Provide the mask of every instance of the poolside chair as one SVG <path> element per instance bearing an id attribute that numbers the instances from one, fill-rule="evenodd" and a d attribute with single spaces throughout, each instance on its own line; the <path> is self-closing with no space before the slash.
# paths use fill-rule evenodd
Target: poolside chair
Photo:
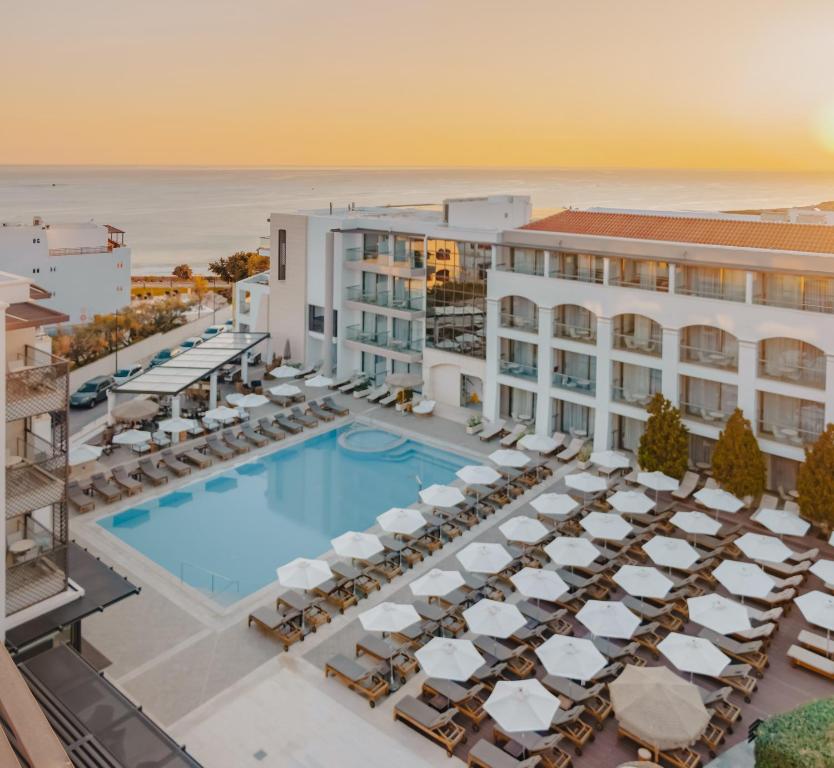
<path id="1" fill-rule="evenodd" d="M 696 489 L 700 478 L 698 474 L 691 471 L 687 471 L 684 476 L 679 486 L 679 488 L 671 493 L 672 497 L 679 500 L 683 500 L 689 498 Z"/>
<path id="2" fill-rule="evenodd" d="M 221 443 L 217 435 L 209 435 L 206 440 L 206 446 L 209 451 L 217 457 L 223 459 L 227 459 L 232 457 L 236 454 L 234 450 L 224 443 Z"/>
<path id="3" fill-rule="evenodd" d="M 366 396 L 369 402 L 377 402 L 390 393 L 390 388 L 386 385 L 380 385 L 382 386 L 362 391 L 367 392 Z"/>
<path id="4" fill-rule="evenodd" d="M 552 434 L 555 445 L 552 450 L 546 452 L 542 452 L 542 456 L 552 456 L 563 448 L 567 438 L 567 434 L 557 431 Z"/>
<path id="5" fill-rule="evenodd" d="M 505 433 L 506 432 L 505 427 L 506 422 L 502 419 L 495 422 L 486 422 L 478 436 L 481 441 L 489 441 Z"/>
<path id="6" fill-rule="evenodd" d="M 115 482 L 123 489 L 127 492 L 128 496 L 132 496 L 142 492 L 143 488 L 142 484 L 130 476 L 125 467 L 116 467 L 112 469 L 112 476 Z"/>
<path id="7" fill-rule="evenodd" d="M 312 416 L 303 413 L 298 406 L 295 406 L 290 409 L 291 418 L 297 422 L 308 428 L 315 428 L 318 424 L 318 419 Z"/>
<path id="8" fill-rule="evenodd" d="M 798 636 L 797 640 L 800 645 L 808 649 L 828 657 L 834 657 L 834 641 L 823 636 L 807 630 L 801 630 Z"/>
<path id="9" fill-rule="evenodd" d="M 337 561 L 331 564 L 331 570 L 336 576 L 344 581 L 345 585 L 352 590 L 357 591 L 364 597 L 368 597 L 372 592 L 381 590 L 381 583 L 369 573 L 343 561 Z"/>
<path id="10" fill-rule="evenodd" d="M 437 401 L 425 399 L 412 406 L 411 413 L 417 416 L 431 416 L 433 412 Z"/>
<path id="11" fill-rule="evenodd" d="M 67 496 L 71 503 L 77 508 L 80 513 L 85 513 L 94 509 L 95 505 L 95 501 L 85 494 L 78 482 L 72 481 L 67 484 Z"/>
<path id="12" fill-rule="evenodd" d="M 329 388 L 332 390 L 338 390 L 342 387 L 348 384 L 357 376 L 355 372 L 349 375 L 335 378 Z"/>
<path id="13" fill-rule="evenodd" d="M 286 433 L 274 425 L 273 420 L 267 417 L 264 417 L 259 420 L 258 425 L 260 432 L 274 440 L 281 440 L 286 437 Z"/>
<path id="14" fill-rule="evenodd" d="M 339 387 L 338 390 L 344 394 L 348 394 L 359 388 L 366 386 L 368 381 L 367 376 L 364 374 L 353 379 L 345 385 Z"/>
<path id="15" fill-rule="evenodd" d="M 288 407 L 292 404 L 293 400 L 290 396 L 279 396 L 267 391 L 265 396 L 269 399 L 272 403 L 284 408 Z"/>
<path id="16" fill-rule="evenodd" d="M 457 713 L 455 709 L 440 713 L 412 696 L 406 695 L 394 706 L 394 719 L 404 722 L 442 746 L 446 751 L 448 756 L 452 756 L 456 747 L 464 740 L 466 733 L 464 728 L 453 720 Z"/>
<path id="17" fill-rule="evenodd" d="M 727 655 L 736 660 L 749 665 L 761 675 L 769 664 L 768 657 L 762 650 L 763 645 L 761 641 L 740 642 L 727 637 L 707 628 L 701 628 L 698 637 L 708 640 Z"/>
<path id="18" fill-rule="evenodd" d="M 752 667 L 744 663 L 737 663 L 733 664 L 729 664 L 716 676 L 707 675 L 707 677 L 716 680 L 742 694 L 745 702 L 750 703 L 752 696 L 756 689 L 758 684 L 755 678 L 751 675 Z"/>
<path id="19" fill-rule="evenodd" d="M 542 684 L 555 695 L 569 700 L 572 705 L 582 705 L 596 722 L 596 729 L 601 731 L 604 722 L 613 712 L 612 704 L 608 695 L 606 686 L 602 683 L 597 683 L 591 686 L 584 687 L 566 678 L 548 674 L 541 679 Z"/>
<path id="20" fill-rule="evenodd" d="M 653 744 L 620 727 L 618 727 L 618 736 L 628 739 L 649 751 L 659 763 L 676 768 L 698 768 L 701 764 L 701 756 L 689 747 L 682 747 L 674 749 L 660 750 Z"/>
<path id="21" fill-rule="evenodd" d="M 339 416 L 345 416 L 349 414 L 349 408 L 343 406 L 339 406 L 330 396 L 324 396 L 321 401 L 322 407 Z"/>
<path id="22" fill-rule="evenodd" d="M 279 414 L 275 417 L 275 421 L 282 430 L 293 435 L 303 431 L 303 426 L 295 421 Z"/>
<path id="23" fill-rule="evenodd" d="M 91 475 L 92 486 L 93 490 L 101 496 L 107 503 L 111 503 L 122 498 L 122 491 L 116 484 L 107 479 L 103 473 L 96 473 Z"/>
<path id="24" fill-rule="evenodd" d="M 585 707 L 581 705 L 576 705 L 568 709 L 558 709 L 551 722 L 551 728 L 562 734 L 565 738 L 573 744 L 577 755 L 581 755 L 584 747 L 589 741 L 595 738 L 594 729 L 580 717 L 585 711 Z M 618 665 L 621 669 L 623 665 Z"/>
<path id="25" fill-rule="evenodd" d="M 303 635 L 300 618 L 300 613 L 294 616 L 283 614 L 269 605 L 255 610 L 248 615 L 248 626 L 254 624 L 278 638 L 286 651 L 296 642 L 303 640 Z"/>
<path id="26" fill-rule="evenodd" d="M 207 456 L 201 453 L 196 448 L 192 448 L 177 454 L 177 458 L 201 469 L 211 466 L 212 460 Z"/>
<path id="27" fill-rule="evenodd" d="M 342 578 L 330 579 L 311 590 L 313 594 L 324 599 L 327 602 L 337 608 L 341 615 L 345 610 L 351 606 L 357 604 L 358 600 L 350 580 Z"/>
<path id="28" fill-rule="evenodd" d="M 330 422 L 336 419 L 335 414 L 324 409 L 316 402 L 310 402 L 307 407 L 309 412 L 312 416 L 320 421 Z"/>
<path id="29" fill-rule="evenodd" d="M 483 706 L 489 694 L 489 690 L 482 684 L 476 684 L 466 687 L 461 683 L 435 678 L 428 678 L 422 684 L 422 695 L 429 699 L 437 697 L 447 700 L 451 706 L 455 708 L 460 715 L 470 721 L 476 730 L 488 716 Z"/>
<path id="30" fill-rule="evenodd" d="M 518 424 L 507 434 L 501 438 L 500 443 L 501 447 L 509 448 L 515 445 L 518 441 L 527 431 L 527 426 L 522 424 Z"/>
<path id="31" fill-rule="evenodd" d="M 407 681 L 408 677 L 415 673 L 419 667 L 416 659 L 407 648 L 396 647 L 384 638 L 371 634 L 366 634 L 355 643 L 355 654 L 357 658 L 364 655 L 374 659 L 386 665 L 389 674 L 393 671 L 403 684 Z"/>
<path id="32" fill-rule="evenodd" d="M 192 470 L 192 468 L 176 457 L 172 450 L 168 449 L 161 452 L 160 453 L 161 462 L 164 467 L 172 472 L 178 477 L 183 477 L 190 474 Z"/>
<path id="33" fill-rule="evenodd" d="M 241 426 L 241 436 L 257 447 L 263 447 L 269 443 L 268 439 L 255 431 L 251 424 L 245 424 Z"/>
<path id="34" fill-rule="evenodd" d="M 726 724 L 728 733 L 732 733 L 734 724 L 742 718 L 742 709 L 731 702 L 730 699 L 733 689 L 727 686 L 714 690 L 709 690 L 700 686 L 696 685 L 699 694 L 704 705 L 712 710 L 716 716 Z"/>
<path id="35" fill-rule="evenodd" d="M 387 407 L 393 404 L 397 401 L 398 394 L 394 392 L 390 392 L 388 395 L 382 398 L 378 401 L 380 405 Z"/>
<path id="36" fill-rule="evenodd" d="M 142 475 L 150 481 L 154 486 L 158 486 L 168 482 L 168 476 L 161 471 L 148 457 L 139 461 L 138 468 Z"/>
<path id="37" fill-rule="evenodd" d="M 541 757 L 535 755 L 523 760 L 517 759 L 497 746 L 482 738 L 470 749 L 467 759 L 467 768 L 533 768 L 541 764 Z M 560 765 L 570 765 L 569 761 Z"/>
<path id="38" fill-rule="evenodd" d="M 566 448 L 555 455 L 558 460 L 566 463 L 576 458 L 581 451 L 585 443 L 585 439 L 580 437 L 581 438 L 572 438 L 570 442 Z"/>
<path id="39" fill-rule="evenodd" d="M 230 430 L 226 430 L 221 435 L 223 441 L 239 455 L 248 452 L 250 449 L 250 445 L 240 439 Z"/>
<path id="40" fill-rule="evenodd" d="M 787 652 L 787 655 L 793 665 L 801 667 L 834 681 L 834 661 L 811 650 L 795 645 L 791 645 Z"/>
<path id="41" fill-rule="evenodd" d="M 732 633 L 732 636 L 743 642 L 761 640 L 766 647 L 769 644 L 773 636 L 778 629 L 777 623 L 768 622 L 750 628 L 750 629 Z"/>
<path id="42" fill-rule="evenodd" d="M 379 669 L 368 670 L 353 660 L 340 654 L 330 659 L 325 665 L 325 678 L 333 676 L 345 686 L 367 699 L 372 709 L 378 700 L 388 694 L 390 690 L 389 684 Z"/>
<path id="43" fill-rule="evenodd" d="M 475 646 L 487 660 L 491 659 L 507 664 L 507 668 L 515 675 L 520 678 L 528 677 L 535 669 L 535 663 L 524 655 L 528 649 L 524 646 L 518 646 L 510 648 L 495 638 L 486 639 L 485 637 L 478 635 L 473 640 Z"/>

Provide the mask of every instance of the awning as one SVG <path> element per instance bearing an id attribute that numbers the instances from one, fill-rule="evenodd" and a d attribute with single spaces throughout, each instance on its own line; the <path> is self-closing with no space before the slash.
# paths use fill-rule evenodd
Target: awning
<path id="1" fill-rule="evenodd" d="M 19 302 L 10 304 L 6 311 L 6 330 L 14 330 L 37 327 L 65 322 L 69 321 L 69 316 L 64 313 L 51 309 L 32 302 Z"/>
<path id="2" fill-rule="evenodd" d="M 13 656 L 31 644 L 48 637 L 80 620 L 101 610 L 129 596 L 139 593 L 140 589 L 77 544 L 71 542 L 67 547 L 67 563 L 68 577 L 84 589 L 85 593 L 82 597 L 6 631 L 6 644 Z"/>

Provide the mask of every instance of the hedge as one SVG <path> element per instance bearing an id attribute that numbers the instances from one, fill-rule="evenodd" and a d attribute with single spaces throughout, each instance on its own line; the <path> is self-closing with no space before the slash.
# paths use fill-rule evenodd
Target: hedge
<path id="1" fill-rule="evenodd" d="M 783 714 L 775 716 L 761 723 L 756 732 L 755 746 L 756 768 L 834 768 L 834 697 L 815 701 Z"/>

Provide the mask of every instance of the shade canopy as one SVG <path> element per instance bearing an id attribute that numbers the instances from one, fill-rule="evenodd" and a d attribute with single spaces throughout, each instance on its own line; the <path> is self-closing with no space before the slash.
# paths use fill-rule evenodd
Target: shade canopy
<path id="1" fill-rule="evenodd" d="M 388 375 L 385 380 L 386 384 L 393 387 L 410 388 L 419 387 L 423 382 L 422 375 L 411 373 L 394 373 Z"/>
<path id="2" fill-rule="evenodd" d="M 747 630 L 751 627 L 748 613 L 744 605 L 718 594 L 708 594 L 687 599 L 688 614 L 691 621 L 721 634 L 730 634 Z"/>
<path id="3" fill-rule="evenodd" d="M 471 572 L 493 574 L 500 572 L 512 562 L 512 556 L 502 545 L 495 543 L 474 542 L 469 544 L 456 554 L 457 558 L 463 567 Z"/>
<path id="4" fill-rule="evenodd" d="M 526 567 L 509 577 L 511 581 L 518 591 L 526 597 L 542 600 L 555 601 L 569 590 L 568 586 L 555 571 L 538 568 Z"/>
<path id="5" fill-rule="evenodd" d="M 255 408 L 260 407 L 269 403 L 269 399 L 261 394 L 254 393 L 250 393 L 241 396 L 239 400 L 235 403 L 236 407 L 249 409 L 250 408 Z"/>
<path id="6" fill-rule="evenodd" d="M 725 560 L 720 563 L 718 567 L 713 570 L 713 575 L 730 593 L 743 597 L 762 598 L 771 592 L 774 586 L 774 581 L 761 567 L 755 564 L 729 560 Z"/>
<path id="7" fill-rule="evenodd" d="M 545 493 L 533 499 L 530 503 L 533 508 L 540 514 L 552 517 L 562 517 L 567 515 L 576 510 L 581 505 L 575 499 L 567 494 L 555 493 Z"/>
<path id="8" fill-rule="evenodd" d="M 273 396 L 290 398 L 295 397 L 301 394 L 301 390 L 295 385 L 284 383 L 272 387 L 268 390 Z"/>
<path id="9" fill-rule="evenodd" d="M 684 532 L 692 534 L 714 535 L 721 529 L 721 523 L 712 518 L 700 511 L 677 511 L 670 519 L 671 523 Z"/>
<path id="10" fill-rule="evenodd" d="M 595 451 L 591 453 L 590 458 L 591 463 L 606 469 L 621 469 L 629 467 L 631 463 L 630 459 L 625 454 L 610 450 L 605 450 L 601 451 Z"/>
<path id="11" fill-rule="evenodd" d="M 103 451 L 103 447 L 83 444 L 75 448 L 70 448 L 68 456 L 68 464 L 71 466 L 76 466 L 97 460 L 101 455 Z"/>
<path id="12" fill-rule="evenodd" d="M 666 567 L 684 569 L 688 568 L 698 560 L 699 554 L 689 543 L 683 540 L 666 536 L 656 535 L 643 545 L 643 549 L 655 564 Z"/>
<path id="13" fill-rule="evenodd" d="M 660 599 L 666 596 L 673 586 L 673 582 L 666 576 L 655 568 L 648 566 L 625 565 L 620 568 L 612 579 L 629 594 L 634 596 Z"/>
<path id="14" fill-rule="evenodd" d="M 834 584 L 834 560 L 826 559 L 820 559 L 811 566 L 810 571 L 811 572 L 827 584 Z"/>
<path id="15" fill-rule="evenodd" d="M 434 484 L 420 491 L 419 495 L 422 502 L 430 506 L 437 507 L 452 507 L 465 501 L 465 497 L 459 488 L 446 485 Z"/>
<path id="16" fill-rule="evenodd" d="M 384 547 L 377 536 L 369 533 L 353 531 L 349 531 L 331 540 L 331 545 L 337 554 L 344 557 L 366 560 L 383 551 Z"/>
<path id="17" fill-rule="evenodd" d="M 153 418 L 159 412 L 159 405 L 152 400 L 146 399 L 136 398 L 113 408 L 110 415 L 117 421 L 143 421 Z"/>
<path id="18" fill-rule="evenodd" d="M 222 406 L 206 411 L 203 415 L 203 420 L 206 420 L 220 422 L 225 422 L 237 419 L 241 416 L 240 415 L 237 410 Z"/>
<path id="19" fill-rule="evenodd" d="M 716 511 L 720 511 L 728 513 L 735 513 L 743 507 L 743 502 L 731 493 L 718 488 L 703 488 L 694 493 L 694 498 L 705 506 Z"/>
<path id="20" fill-rule="evenodd" d="M 333 383 L 333 379 L 320 374 L 318 374 L 305 381 L 305 386 L 312 388 L 321 388 L 330 387 Z"/>
<path id="21" fill-rule="evenodd" d="M 567 487 L 585 493 L 594 493 L 604 491 L 607 487 L 607 482 L 604 478 L 585 472 L 581 472 L 565 476 L 565 483 Z"/>
<path id="22" fill-rule="evenodd" d="M 332 577 L 332 573 L 328 563 L 322 560 L 299 557 L 277 569 L 278 580 L 281 585 L 294 589 L 309 590 L 315 588 Z"/>
<path id="23" fill-rule="evenodd" d="M 791 556 L 792 552 L 780 539 L 770 536 L 749 532 L 736 539 L 734 543 L 743 553 L 747 557 L 753 560 L 762 560 L 774 562 L 782 562 Z"/>
<path id="24" fill-rule="evenodd" d="M 699 739 L 711 718 L 702 701 L 697 687 L 681 678 L 665 666 L 653 666 L 639 667 L 627 665 L 623 673 L 608 686 L 615 715 L 623 729 L 661 750 L 667 750 L 688 746 Z"/>
<path id="25" fill-rule="evenodd" d="M 433 568 L 421 577 L 411 582 L 410 588 L 414 596 L 443 597 L 464 585 L 465 580 L 458 570 L 444 570 Z"/>
<path id="26" fill-rule="evenodd" d="M 617 512 L 625 513 L 642 514 L 648 513 L 655 505 L 655 501 L 647 497 L 644 493 L 637 491 L 617 491 L 606 500 Z"/>
<path id="27" fill-rule="evenodd" d="M 390 632 L 399 632 L 421 620 L 413 605 L 385 601 L 358 615 L 362 627 L 367 631 Z"/>
<path id="28" fill-rule="evenodd" d="M 585 538 L 561 536 L 556 538 L 545 547 L 545 552 L 555 564 L 571 567 L 586 567 L 596 559 L 601 554 L 592 542 Z"/>
<path id="29" fill-rule="evenodd" d="M 489 455 L 489 460 L 499 466 L 503 466 L 513 468 L 520 468 L 525 466 L 531 461 L 530 457 L 521 451 L 508 449 L 500 449 L 493 452 Z"/>
<path id="30" fill-rule="evenodd" d="M 786 510 L 781 510 L 765 508 L 760 510 L 752 517 L 755 521 L 767 528 L 774 533 L 781 535 L 798 536 L 804 536 L 808 531 L 810 527 L 810 522 L 804 520 L 794 513 Z"/>
<path id="31" fill-rule="evenodd" d="M 501 475 L 494 468 L 482 465 L 466 465 L 456 472 L 456 476 L 465 483 L 474 485 L 478 484 L 485 485 L 490 485 L 501 479 Z"/>
<path id="32" fill-rule="evenodd" d="M 549 731 L 552 720 L 560 707 L 560 700 L 547 691 L 538 680 L 534 679 L 511 681 L 502 680 L 498 682 L 484 705 L 484 709 L 498 724 L 502 729 L 508 732 L 533 731 Z"/>
<path id="33" fill-rule="evenodd" d="M 115 435 L 112 440 L 113 444 L 131 446 L 144 444 L 149 442 L 151 438 L 151 433 L 143 430 L 130 429 Z"/>
<path id="34" fill-rule="evenodd" d="M 588 514 L 581 520 L 580 524 L 593 538 L 607 540 L 622 540 L 632 531 L 632 525 L 619 514 L 594 511 Z"/>
<path id="35" fill-rule="evenodd" d="M 520 515 L 509 519 L 500 525 L 499 529 L 508 541 L 516 541 L 527 544 L 532 544 L 539 541 L 549 534 L 549 529 L 542 524 L 539 520 L 524 515 Z"/>
<path id="36" fill-rule="evenodd" d="M 552 438 L 545 435 L 531 434 L 526 434 L 518 442 L 519 446 L 527 450 L 543 453 L 549 453 L 553 451 L 558 447 L 558 443 Z"/>
<path id="37" fill-rule="evenodd" d="M 272 377 L 277 379 L 288 378 L 294 378 L 301 373 L 300 369 L 292 366 L 282 365 L 269 371 L 269 373 Z"/>
<path id="38" fill-rule="evenodd" d="M 382 529 L 388 532 L 403 535 L 411 535 L 419 530 L 426 525 L 426 521 L 422 513 L 415 509 L 409 508 L 405 508 L 393 507 L 388 510 L 377 517 L 377 520 Z"/>
<path id="39" fill-rule="evenodd" d="M 484 598 L 465 610 L 462 615 L 470 631 L 474 633 L 502 639 L 510 636 L 526 624 L 526 620 L 516 605 Z"/>
<path id="40" fill-rule="evenodd" d="M 416 651 L 415 655 L 422 671 L 429 677 L 458 681 L 467 681 L 474 672 L 484 664 L 483 658 L 470 640 L 433 637 L 428 643 Z"/>
<path id="41" fill-rule="evenodd" d="M 834 630 L 834 596 L 822 592 L 818 590 L 814 590 L 797 597 L 794 601 L 808 622 L 825 629 L 829 632 Z"/>
<path id="42" fill-rule="evenodd" d="M 607 660 L 599 651 L 590 639 L 559 635 L 554 635 L 534 650 L 536 654 L 549 674 L 585 682 L 591 679 L 602 669 L 606 666 Z"/>
<path id="43" fill-rule="evenodd" d="M 708 640 L 676 632 L 670 632 L 657 646 L 658 650 L 677 668 L 681 671 L 713 677 L 718 676 L 730 662 L 730 658 L 722 652 Z"/>
<path id="44" fill-rule="evenodd" d="M 641 485 L 657 492 L 670 492 L 678 490 L 680 484 L 678 480 L 659 471 L 653 471 L 651 472 L 639 472 L 637 478 L 637 482 Z"/>
<path id="45" fill-rule="evenodd" d="M 619 639 L 629 639 L 640 624 L 640 618 L 619 601 L 608 601 L 588 600 L 576 615 L 577 619 L 595 636 Z"/>
<path id="46" fill-rule="evenodd" d="M 196 429 L 198 425 L 196 420 L 179 417 L 175 417 L 161 421 L 158 426 L 161 431 L 169 433 L 178 433 Z"/>

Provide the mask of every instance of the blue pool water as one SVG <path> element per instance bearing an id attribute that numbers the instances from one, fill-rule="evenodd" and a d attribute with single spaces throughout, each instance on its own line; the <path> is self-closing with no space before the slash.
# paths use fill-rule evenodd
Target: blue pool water
<path id="1" fill-rule="evenodd" d="M 330 549 L 330 539 L 348 530 L 364 530 L 374 524 L 376 516 L 392 506 L 406 506 L 417 500 L 418 476 L 424 486 L 449 482 L 467 461 L 460 456 L 377 430 L 353 430 L 349 427 L 317 436 L 290 448 L 281 449 L 206 480 L 200 481 L 136 507 L 98 521 L 101 526 L 187 583 L 228 604 L 275 580 L 275 568 L 299 556 L 315 557 Z M 211 572 L 215 574 L 213 590 Z"/>

